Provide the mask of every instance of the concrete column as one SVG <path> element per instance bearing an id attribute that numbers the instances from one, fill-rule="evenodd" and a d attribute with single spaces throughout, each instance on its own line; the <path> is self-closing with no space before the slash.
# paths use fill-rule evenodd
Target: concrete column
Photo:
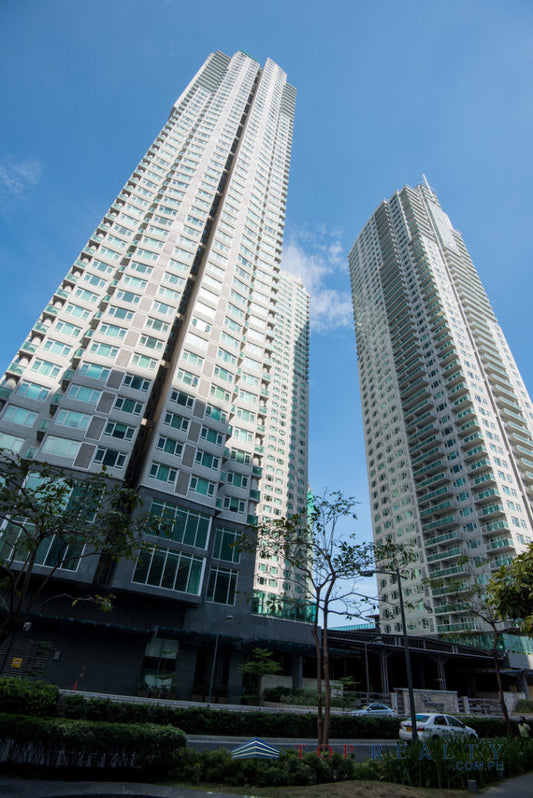
<path id="1" fill-rule="evenodd" d="M 387 661 L 388 659 L 387 655 L 385 651 L 381 651 L 379 655 L 380 657 L 381 676 L 382 692 L 386 693 L 390 692 L 388 674 L 388 665 Z"/>
<path id="2" fill-rule="evenodd" d="M 302 689 L 303 683 L 303 656 L 300 654 L 291 654 L 291 665 L 292 685 L 292 689 L 295 690 Z"/>
<path id="3" fill-rule="evenodd" d="M 528 683 L 525 671 L 520 671 L 516 676 L 516 680 L 517 690 L 522 693 L 525 699 L 530 699 Z"/>
<path id="4" fill-rule="evenodd" d="M 241 703 L 243 688 L 243 674 L 239 666 L 243 665 L 245 659 L 243 651 L 233 649 L 228 653 L 229 659 L 228 688 L 228 699 L 230 703 Z"/>
<path id="5" fill-rule="evenodd" d="M 447 688 L 446 677 L 444 665 L 444 659 L 442 656 L 438 656 L 436 660 L 437 665 L 437 669 L 440 689 L 445 691 Z"/>
<path id="6" fill-rule="evenodd" d="M 193 686 L 195 675 L 198 650 L 196 647 L 192 647 L 186 646 L 181 643 L 177 655 L 175 677 L 176 695 L 178 700 L 191 700 Z"/>

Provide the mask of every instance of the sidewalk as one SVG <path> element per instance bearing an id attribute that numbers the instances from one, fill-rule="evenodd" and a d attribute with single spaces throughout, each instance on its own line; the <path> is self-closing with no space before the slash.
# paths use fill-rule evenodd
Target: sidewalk
<path id="1" fill-rule="evenodd" d="M 505 779 L 483 791 L 482 795 L 491 798 L 531 798 L 533 795 L 533 771 L 510 779 Z"/>

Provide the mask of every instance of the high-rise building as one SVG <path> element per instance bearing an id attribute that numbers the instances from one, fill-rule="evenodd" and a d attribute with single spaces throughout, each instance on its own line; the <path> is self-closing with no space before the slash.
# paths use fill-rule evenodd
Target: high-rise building
<path id="1" fill-rule="evenodd" d="M 299 637 L 298 624 L 270 625 L 263 593 L 284 594 L 282 567 L 266 562 L 268 580 L 250 557 L 232 544 L 258 515 L 267 518 L 301 510 L 307 501 L 308 353 L 308 296 L 299 280 L 279 272 L 296 94 L 281 68 L 268 59 L 264 67 L 242 51 L 230 57 L 218 51 L 208 58 L 173 107 L 168 120 L 101 221 L 21 346 L 1 385 L 0 445 L 29 458 L 82 472 L 99 472 L 104 465 L 109 475 L 138 489 L 148 511 L 175 520 L 171 537 L 153 541 L 152 550 L 134 562 L 122 561 L 108 578 L 108 587 L 118 598 L 111 623 L 123 629 L 159 627 L 140 659 L 138 681 L 157 683 L 162 659 L 182 695 L 190 694 L 193 682 L 205 682 L 213 644 L 205 635 L 216 630 L 236 639 L 260 638 L 267 623 L 269 639 Z M 62 580 L 88 584 L 99 578 L 98 563 L 80 563 L 74 572 L 57 573 Z M 238 653 L 232 652 L 233 661 L 219 664 L 227 682 L 239 693 Z"/>
<path id="2" fill-rule="evenodd" d="M 414 188 L 406 187 L 381 204 L 360 233 L 349 255 L 354 308 L 363 417 L 374 539 L 379 545 L 389 540 L 414 547 L 419 557 L 411 569 L 412 580 L 405 582 L 409 633 L 453 633 L 482 627 L 469 616 L 450 610 L 450 593 L 463 585 L 484 584 L 496 568 L 507 563 L 533 539 L 533 415 L 531 402 L 507 343 L 460 234 L 453 227 L 427 183 Z M 395 576 L 377 575 L 384 632 L 401 631 Z"/>

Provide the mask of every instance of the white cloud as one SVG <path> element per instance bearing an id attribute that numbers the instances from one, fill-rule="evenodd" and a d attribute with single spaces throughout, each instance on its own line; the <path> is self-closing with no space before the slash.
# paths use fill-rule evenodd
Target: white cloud
<path id="1" fill-rule="evenodd" d="M 17 160 L 8 156 L 0 162 L 0 206 L 6 206 L 14 199 L 18 199 L 24 197 L 28 192 L 32 188 L 38 183 L 42 170 L 40 162 L 35 158 L 29 158 L 21 160 Z"/>
<path id="2" fill-rule="evenodd" d="M 289 233 L 283 252 L 281 266 L 283 270 L 300 277 L 310 296 L 312 328 L 317 332 L 324 332 L 341 328 L 351 328 L 353 324 L 353 316 L 351 296 L 349 290 L 340 290 L 334 285 L 340 275 L 347 282 L 347 271 L 345 250 L 337 234 L 328 234 L 324 228 L 317 228 L 313 231 L 303 230 Z"/>

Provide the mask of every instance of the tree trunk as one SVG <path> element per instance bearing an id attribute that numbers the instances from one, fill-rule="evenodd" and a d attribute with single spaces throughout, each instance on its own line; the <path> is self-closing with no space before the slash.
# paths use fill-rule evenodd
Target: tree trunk
<path id="1" fill-rule="evenodd" d="M 505 701 L 498 657 L 497 644 L 499 636 L 496 636 L 494 644 L 493 653 L 494 662 L 497 682 L 500 704 L 503 713 L 508 735 L 512 737 L 514 736 L 513 728 Z"/>
<path id="2" fill-rule="evenodd" d="M 330 682 L 329 659 L 329 651 L 327 633 L 327 614 L 324 612 L 324 627 L 322 632 L 323 648 L 323 670 L 324 676 L 325 702 L 323 724 L 321 745 L 326 746 L 329 744 L 329 731 L 331 708 L 331 689 Z"/>
<path id="3" fill-rule="evenodd" d="M 317 620 L 315 622 L 311 630 L 315 641 L 315 645 L 317 665 L 317 674 L 316 678 L 317 682 L 317 743 L 320 747 L 322 743 L 323 731 L 323 716 L 322 693 L 322 659 L 321 644 L 318 632 Z"/>

